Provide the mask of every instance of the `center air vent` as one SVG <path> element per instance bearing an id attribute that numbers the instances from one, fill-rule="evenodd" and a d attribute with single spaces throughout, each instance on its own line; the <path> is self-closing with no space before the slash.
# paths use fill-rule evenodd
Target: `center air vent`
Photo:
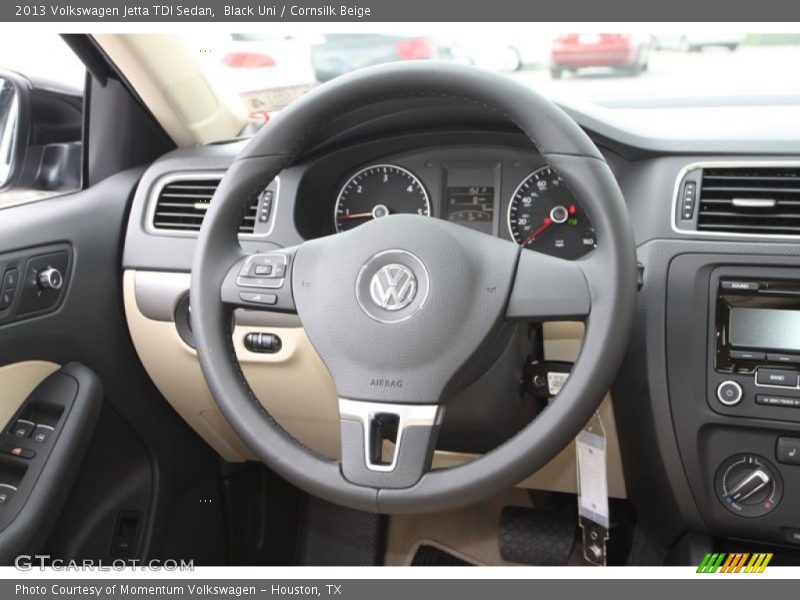
<path id="1" fill-rule="evenodd" d="M 199 231 L 206 212 L 210 205 L 211 199 L 221 180 L 221 176 L 202 178 L 191 177 L 181 178 L 171 178 L 156 189 L 155 205 L 151 223 L 154 230 L 190 233 L 195 233 Z M 255 199 L 244 217 L 239 229 L 240 233 L 251 234 L 255 232 L 259 201 L 263 195 Z"/>
<path id="2" fill-rule="evenodd" d="M 711 231 L 744 234 L 790 235 L 800 235 L 800 166 L 709 167 L 702 169 L 696 225 L 697 232 Z"/>

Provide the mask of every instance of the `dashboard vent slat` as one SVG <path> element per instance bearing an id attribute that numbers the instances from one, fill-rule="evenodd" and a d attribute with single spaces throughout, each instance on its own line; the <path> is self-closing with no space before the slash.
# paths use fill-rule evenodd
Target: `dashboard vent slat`
<path id="1" fill-rule="evenodd" d="M 210 177 L 206 179 L 173 179 L 164 184 L 160 189 L 156 198 L 152 221 L 153 229 L 168 231 L 193 232 L 199 231 L 211 200 L 220 182 L 221 177 Z M 250 234 L 254 233 L 258 208 L 258 198 L 256 198 L 244 217 L 239 229 L 240 233 Z"/>
<path id="2" fill-rule="evenodd" d="M 782 235 L 800 235 L 800 167 L 754 166 L 750 167 L 716 167 L 703 169 L 699 198 L 699 209 L 697 217 L 697 230 L 702 231 L 719 231 L 731 233 Z"/>

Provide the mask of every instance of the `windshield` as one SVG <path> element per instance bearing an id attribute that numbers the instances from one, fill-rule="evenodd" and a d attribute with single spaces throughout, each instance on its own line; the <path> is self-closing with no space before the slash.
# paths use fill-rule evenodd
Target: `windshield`
<path id="1" fill-rule="evenodd" d="M 555 99 L 587 101 L 610 106 L 646 106 L 680 99 L 684 104 L 785 103 L 787 94 L 795 98 L 800 86 L 800 75 L 794 67 L 800 58 L 800 33 L 762 34 L 705 27 L 684 32 L 587 33 L 530 31 L 530 26 L 517 28 L 493 25 L 487 29 L 460 28 L 447 34 L 397 28 L 369 32 L 293 33 L 256 33 L 187 37 L 187 41 L 199 51 L 203 68 L 219 95 L 232 98 L 235 110 L 251 120 L 263 120 L 315 85 L 366 66 L 404 60 L 440 60 L 473 65 L 507 75 Z"/>

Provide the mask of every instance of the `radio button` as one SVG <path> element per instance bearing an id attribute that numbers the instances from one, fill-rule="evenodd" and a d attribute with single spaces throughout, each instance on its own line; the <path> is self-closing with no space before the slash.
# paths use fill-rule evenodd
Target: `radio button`
<path id="1" fill-rule="evenodd" d="M 721 290 L 742 291 L 758 291 L 760 287 L 759 282 L 749 281 L 740 281 L 725 280 L 721 281 Z"/>
<path id="2" fill-rule="evenodd" d="M 756 375 L 756 383 L 759 385 L 765 385 L 787 387 L 797 387 L 798 381 L 798 373 L 796 370 L 780 369 L 772 369 L 758 368 Z"/>
<path id="3" fill-rule="evenodd" d="M 796 364 L 800 363 L 800 356 L 796 355 L 781 354 L 767 353 L 767 359 L 769 362 L 782 363 L 792 364 Z"/>
<path id="4" fill-rule="evenodd" d="M 719 402 L 726 406 L 733 406 L 737 404 L 741 401 L 743 393 L 741 386 L 735 381 L 728 380 L 721 383 L 717 388 L 716 395 Z"/>
<path id="5" fill-rule="evenodd" d="M 800 408 L 800 398 L 782 397 L 783 396 L 763 395 L 756 395 L 756 404 L 768 406 L 773 406 L 793 408 Z"/>
<path id="6" fill-rule="evenodd" d="M 747 350 L 730 350 L 729 355 L 730 359 L 735 360 L 761 361 L 765 360 L 766 356 L 764 352 L 751 351 Z"/>

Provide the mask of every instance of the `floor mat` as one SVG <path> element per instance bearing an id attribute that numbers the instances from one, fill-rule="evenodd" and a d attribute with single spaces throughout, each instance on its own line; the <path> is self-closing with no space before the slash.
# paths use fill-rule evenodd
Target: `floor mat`
<path id="1" fill-rule="evenodd" d="M 426 544 L 422 544 L 418 547 L 410 566 L 475 566 L 470 563 L 453 554 L 432 545 Z"/>
<path id="2" fill-rule="evenodd" d="M 506 560 L 501 556 L 498 531 L 503 510 L 509 506 L 532 508 L 532 503 L 527 491 L 519 488 L 514 488 L 471 506 L 453 510 L 419 515 L 398 515 L 390 517 L 384 564 L 397 566 L 414 564 L 418 548 L 424 545 L 431 545 L 471 564 L 499 566 L 504 565 L 520 565 L 520 563 Z M 568 565 L 583 565 L 580 544 L 576 542 L 567 561 Z"/>
<path id="3" fill-rule="evenodd" d="M 382 549 L 382 516 L 373 513 L 354 510 L 333 504 L 310 495 L 306 500 L 302 516 L 303 525 L 300 535 L 297 560 L 297 564 L 307 566 L 371 566 L 380 564 Z"/>
<path id="4" fill-rule="evenodd" d="M 485 565 L 515 564 L 504 561 L 500 555 L 497 532 L 502 510 L 506 506 L 511 505 L 531 507 L 531 501 L 526 491 L 519 489 L 513 489 L 471 506 L 449 511 L 417 515 L 398 515 L 390 517 L 385 561 L 386 565 L 410 565 L 419 545 L 434 545 L 450 550 L 476 564 Z"/>

